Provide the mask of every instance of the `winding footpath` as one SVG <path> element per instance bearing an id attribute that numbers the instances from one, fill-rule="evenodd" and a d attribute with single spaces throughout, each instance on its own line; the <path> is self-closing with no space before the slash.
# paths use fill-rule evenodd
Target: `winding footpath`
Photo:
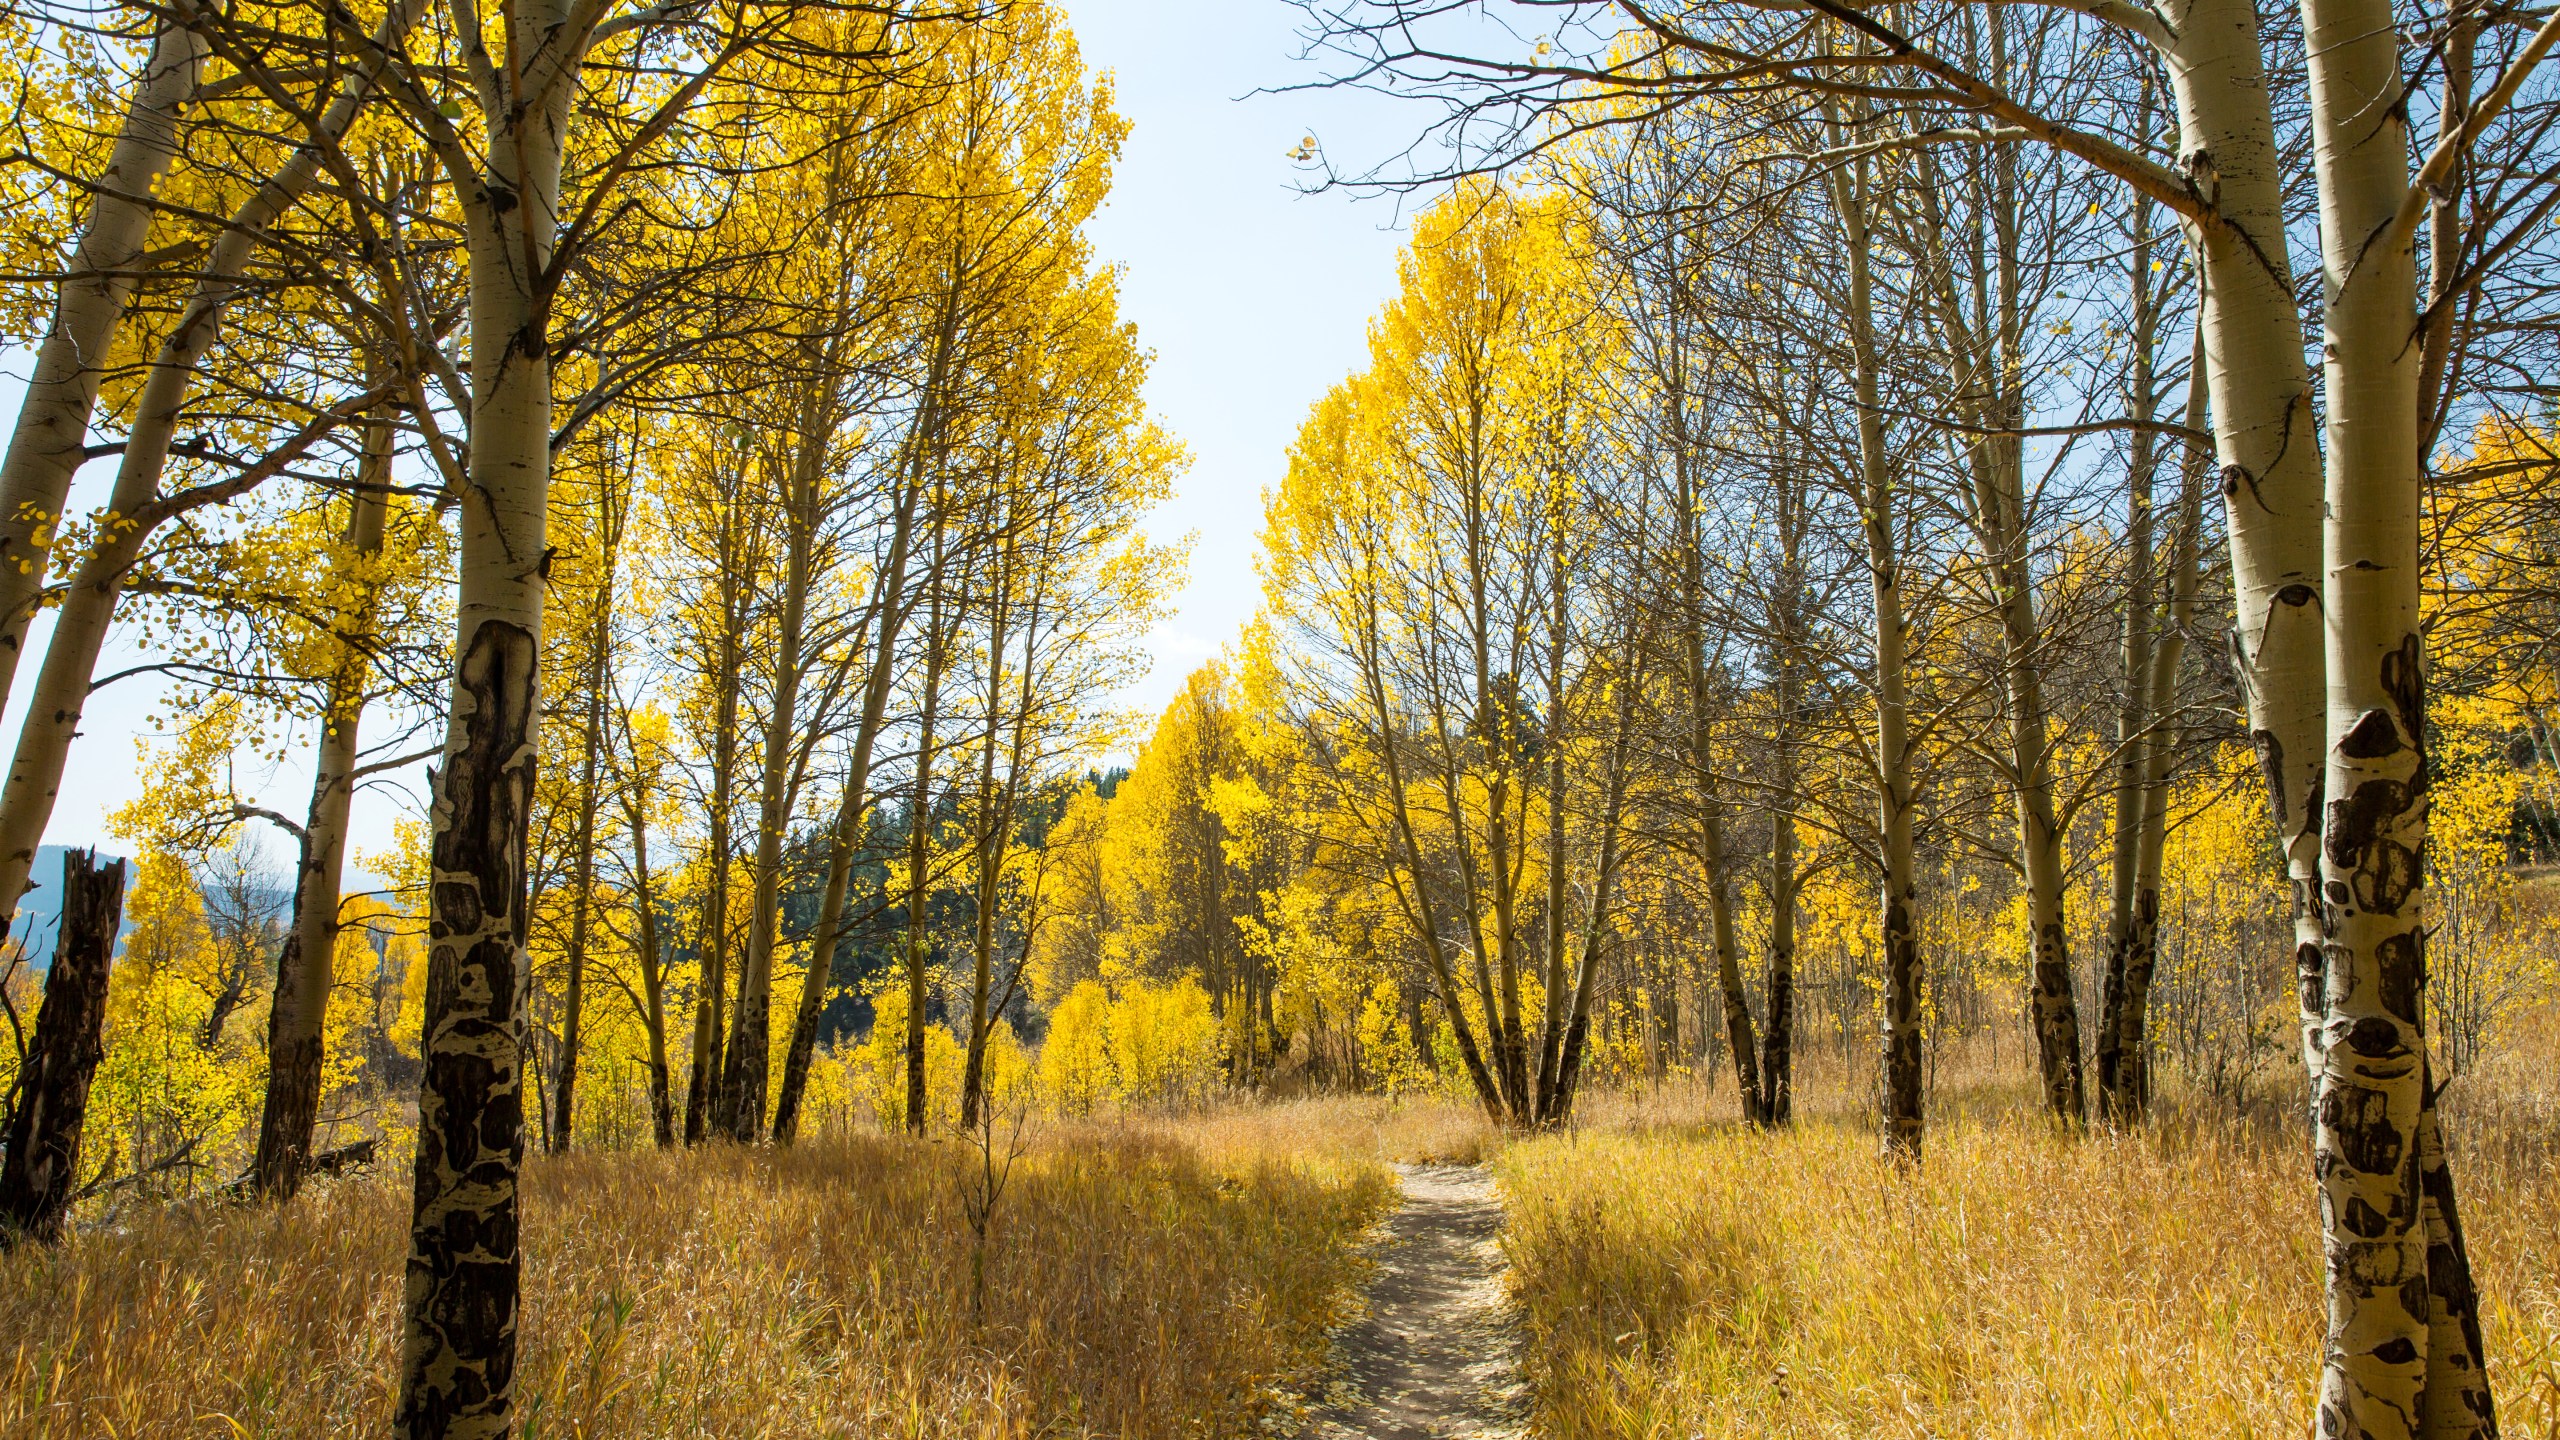
<path id="1" fill-rule="evenodd" d="M 1502 1289 L 1501 1209 L 1490 1177 L 1481 1166 L 1398 1166 L 1404 1206 L 1386 1222 L 1375 1253 L 1379 1269 L 1367 1292 L 1366 1315 L 1337 1334 L 1331 1382 L 1303 1433 L 1310 1440 L 1512 1440 L 1523 1434 L 1516 1344 Z"/>

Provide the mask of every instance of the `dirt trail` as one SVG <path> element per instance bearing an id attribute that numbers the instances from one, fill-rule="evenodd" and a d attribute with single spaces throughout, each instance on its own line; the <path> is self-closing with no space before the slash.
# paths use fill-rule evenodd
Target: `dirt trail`
<path id="1" fill-rule="evenodd" d="M 1331 1383 L 1303 1434 L 1314 1440 L 1509 1440 L 1522 1434 L 1515 1342 L 1502 1291 L 1501 1212 L 1490 1177 L 1481 1166 L 1401 1166 L 1396 1166 L 1405 1204 L 1386 1224 L 1377 1252 L 1379 1270 L 1367 1292 L 1367 1314 L 1337 1335 Z"/>

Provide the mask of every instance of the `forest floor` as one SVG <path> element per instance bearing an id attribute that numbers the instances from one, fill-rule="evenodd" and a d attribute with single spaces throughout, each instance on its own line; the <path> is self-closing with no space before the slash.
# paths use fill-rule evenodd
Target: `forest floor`
<path id="1" fill-rule="evenodd" d="M 1364 1314 L 1337 1334 L 1323 1405 L 1306 1433 L 1314 1440 L 1489 1440 L 1520 1435 L 1526 1402 L 1518 1380 L 1516 1327 L 1505 1285 L 1501 1248 L 1502 1208 L 1491 1177 L 1482 1166 L 1400 1165 L 1395 1166 L 1404 1203 L 1385 1223 L 1373 1253 L 1377 1271 L 1366 1289 Z"/>
<path id="2" fill-rule="evenodd" d="M 2015 1065 L 1957 1056 L 1936 1077 L 1925 1162 L 1916 1173 L 1879 1158 L 1866 1072 L 1800 1055 L 1797 1124 L 1754 1133 L 1735 1117 L 1729 1077 L 1593 1091 L 1570 1130 L 1506 1139 L 1454 1100 L 1327 1097 L 1036 1125 L 988 1238 L 981 1300 L 968 1207 L 985 1159 L 969 1144 L 845 1130 L 789 1150 L 595 1151 L 532 1161 L 525 1180 L 525 1290 L 518 1392 L 522 1440 L 822 1440 L 892 1434 L 923 1440 L 1345 1440 L 1509 1440 L 2031 1440 L 2300 1434 L 2308 1414 L 2320 1331 L 2320 1253 L 2293 1066 L 2275 1064 L 2240 1092 L 2166 1085 L 2152 1121 L 2120 1132 L 2057 1133 Z M 270 1209 L 129 1197 L 63 1244 L 0 1257 L 0 1440 L 361 1436 L 379 1433 L 395 1372 L 408 1194 L 393 1164 Z M 2560 1437 L 2560 1024 L 2462 1078 L 2446 1112 L 2505 1433 Z"/>

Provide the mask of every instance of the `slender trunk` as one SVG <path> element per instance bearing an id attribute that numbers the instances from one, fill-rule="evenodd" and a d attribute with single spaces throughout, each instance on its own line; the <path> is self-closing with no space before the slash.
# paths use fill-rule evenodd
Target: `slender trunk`
<path id="1" fill-rule="evenodd" d="M 592 628 L 587 707 L 582 738 L 583 755 L 578 798 L 580 811 L 574 847 L 571 912 L 559 1061 L 554 1084 L 552 1119 L 546 1138 L 549 1153 L 566 1153 L 572 1145 L 575 1089 L 580 1051 L 585 978 L 593 907 L 593 861 L 598 812 L 602 803 L 597 781 L 602 742 L 603 692 L 608 679 L 610 597 L 608 588 Z"/>
<path id="2" fill-rule="evenodd" d="M 1508 1111 L 1516 1117 L 1532 1114 L 1518 980 L 1519 965 L 1517 863 L 1509 819 L 1513 780 L 1508 753 L 1500 761 L 1487 795 L 1486 848 L 1494 905 L 1494 932 L 1491 945 L 1493 985 L 1486 1023 L 1493 1037 L 1498 1074 Z M 1497 742 L 1509 751 L 1509 736 Z M 1500 721 L 1507 732 L 1512 721 Z"/>
<path id="3" fill-rule="evenodd" d="M 1005 669 L 1009 597 L 1014 578 L 1010 543 L 1005 560 L 996 571 L 986 650 L 988 670 L 986 722 L 978 778 L 979 810 L 973 902 L 974 922 L 970 1025 L 962 1082 L 960 1124 L 965 1131 L 977 1127 L 982 1104 L 987 1030 L 989 1025 L 999 883 L 1009 813 L 996 794 L 995 771 Z M 1017 717 L 1018 723 L 1028 724 L 1027 714 Z"/>
<path id="4" fill-rule="evenodd" d="M 1521 743 L 1517 676 L 1495 673 L 1489 627 L 1488 577 L 1489 553 L 1484 406 L 1480 396 L 1470 410 L 1466 486 L 1466 623 L 1476 702 L 1475 724 L 1491 772 L 1485 776 L 1484 831 L 1487 877 L 1492 891 L 1494 932 L 1488 941 L 1479 921 L 1476 940 L 1479 986 L 1494 1068 L 1506 1113 L 1517 1119 L 1532 1115 L 1518 985 L 1517 873 L 1509 816 Z M 1451 822 L 1463 828 L 1458 752 L 1452 749 L 1448 774 Z"/>
<path id="5" fill-rule="evenodd" d="M 1803 513 L 1791 476 L 1782 478 L 1780 539 L 1782 548 L 1776 654 L 1774 658 L 1776 711 L 1771 772 L 1768 970 L 1760 1080 L 1760 1117 L 1765 1125 L 1782 1126 L 1791 1122 L 1797 896 L 1799 889 L 1795 803 L 1798 782 L 1797 726 L 1802 697 L 1799 639 L 1801 625 Z"/>
<path id="6" fill-rule="evenodd" d="M 2306 1066 L 2316 1074 L 2323 958 L 2315 898 L 2319 876 L 2319 792 L 2324 731 L 2320 456 L 2284 224 L 2278 155 L 2256 9 L 2250 0 L 2192 0 L 2163 52 L 2177 106 L 2182 164 L 2214 209 L 2188 233 L 2200 267 L 2211 406 L 2231 550 L 2237 615 L 2232 645 L 2255 749 L 2292 889 L 2301 1026 Z"/>
<path id="7" fill-rule="evenodd" d="M 1731 904 L 1729 871 L 1723 831 L 1723 810 L 1713 751 L 1711 676 L 1706 640 L 1708 599 L 1703 567 L 1704 539 L 1695 528 L 1704 511 L 1693 470 L 1685 397 L 1676 377 L 1671 398 L 1672 464 L 1675 496 L 1683 521 L 1679 549 L 1685 624 L 1682 655 L 1689 706 L 1687 742 L 1695 778 L 1698 836 L 1710 921 L 1710 940 L 1729 1048 L 1735 1056 L 1735 1075 L 1744 1121 L 1756 1127 L 1767 1121 L 1752 1017 L 1741 972 Z"/>
<path id="8" fill-rule="evenodd" d="M 1549 675 L 1549 731 L 1547 749 L 1546 923 L 1544 927 L 1543 1002 L 1533 1112 L 1542 1118 L 1553 1112 L 1559 1096 L 1561 1048 L 1568 1004 L 1566 959 L 1567 847 L 1565 804 L 1567 773 L 1561 737 L 1553 732 L 1565 712 L 1565 652 L 1569 634 L 1570 613 L 1567 605 L 1565 535 L 1562 515 L 1553 519 L 1554 551 L 1550 558 Z"/>
<path id="9" fill-rule="evenodd" d="M 2147 693 L 2153 728 L 2144 743 L 2143 773 L 2138 801 L 2143 819 L 2135 860 L 2132 899 L 2125 940 L 2121 1008 L 2117 1021 L 2121 1088 L 2129 1116 L 2146 1112 L 2152 1095 L 2147 1003 L 2158 957 L 2158 913 L 2172 775 L 2180 733 L 2167 722 L 2175 706 L 2186 636 L 2192 624 L 2199 580 L 2205 453 L 2190 447 L 2184 462 L 2171 561 L 2167 619 L 2151 651 Z M 2208 401 L 2201 344 L 2192 362 L 2188 412 L 2190 427 L 2204 419 Z"/>
<path id="10" fill-rule="evenodd" d="M 672 1148 L 677 1138 L 672 1102 L 663 952 L 659 933 L 649 859 L 645 801 L 626 797 L 626 813 L 632 836 L 634 868 L 634 891 L 643 995 L 643 1022 L 647 1037 L 650 1098 L 654 1140 L 660 1149 Z"/>
<path id="11" fill-rule="evenodd" d="M 104 1055 L 103 1030 L 116 937 L 121 919 L 125 862 L 99 863 L 95 851 L 65 851 L 59 938 L 32 1037 L 25 1052 L 7 1124 L 5 1153 L 0 1153 L 0 1252 L 27 1238 L 49 1244 L 59 1238 L 78 1178 L 80 1144 L 92 1078 Z"/>
<path id="12" fill-rule="evenodd" d="M 853 858 L 863 838 L 871 768 L 895 671 L 898 640 L 906 610 L 903 601 L 907 542 L 913 513 L 913 495 L 900 513 L 882 583 L 885 587 L 876 604 L 877 637 L 845 790 L 833 830 L 829 864 L 811 956 L 810 971 L 796 1010 L 777 1099 L 773 1135 L 777 1144 L 791 1144 L 797 1137 L 799 1113 L 834 960 L 842 942 Z"/>
<path id="13" fill-rule="evenodd" d="M 817 520 L 813 475 L 794 475 L 788 502 L 787 555 L 775 656 L 775 685 L 765 734 L 749 941 L 742 963 L 728 1051 L 724 1104 L 732 1108 L 727 1131 L 740 1142 L 753 1142 L 763 1131 L 769 1067 L 772 963 L 778 936 L 783 843 L 793 801 L 802 646 Z"/>
<path id="14" fill-rule="evenodd" d="M 719 643 L 718 699 L 715 706 L 712 786 L 706 837 L 709 874 L 698 947 L 700 983 L 686 1120 L 686 1143 L 698 1145 L 709 1133 L 727 1133 L 734 1118 L 725 1101 L 723 1053 L 729 930 L 727 906 L 731 860 L 731 822 L 738 751 L 738 698 L 735 684 L 744 622 L 735 515 L 723 516 L 722 632 Z"/>
<path id="15" fill-rule="evenodd" d="M 1560 1127 L 1570 1120 L 1588 1040 L 1589 1019 L 1603 951 L 1615 881 L 1623 851 L 1621 833 L 1630 778 L 1629 753 L 1634 742 L 1635 699 L 1641 685 L 1631 683 L 1615 686 L 1618 700 L 1615 731 L 1608 768 L 1602 829 L 1591 903 L 1582 928 L 1581 953 L 1549 1107 L 1537 1117 L 1541 1124 Z"/>
<path id="16" fill-rule="evenodd" d="M 1734 1057 L 1735 1079 L 1745 1122 L 1756 1128 L 1767 1123 L 1753 1022 L 1739 962 L 1739 946 L 1732 912 L 1728 859 L 1725 851 L 1720 801 L 1711 790 L 1702 799 L 1699 833 L 1716 976 L 1724 1011 L 1727 1043 Z"/>
<path id="17" fill-rule="evenodd" d="M 291 929 L 279 954 L 268 1036 L 268 1078 L 251 1183 L 259 1195 L 279 1200 L 292 1198 L 309 1167 L 321 1091 L 326 1012 L 333 985 L 342 871 L 373 637 L 376 586 L 371 574 L 382 553 L 386 531 L 393 437 L 388 415 L 378 415 L 370 427 L 345 539 L 347 561 L 336 592 L 356 597 L 333 619 L 341 656 L 330 683 L 315 762 L 313 788 L 301 840 Z"/>
<path id="18" fill-rule="evenodd" d="M 2045 661 L 2030 552 L 2032 541 L 2024 485 L 2025 368 L 2019 222 L 2018 147 L 1999 146 L 1990 157 L 1997 313 L 1982 317 L 1997 344 L 1975 382 L 1990 394 L 1986 408 L 2000 433 L 1987 436 L 1975 447 L 1976 517 L 1998 594 L 2004 645 L 2003 672 L 2010 717 L 2011 763 L 2026 884 L 2031 953 L 2029 1002 L 2047 1108 L 2064 1124 L 2076 1127 L 2086 1121 L 2084 1062 L 2064 911 L 2067 867 L 2053 779 L 2051 723 L 2043 690 Z M 1995 75 L 2007 74 L 2005 14 L 1995 5 L 1987 19 Z"/>
<path id="19" fill-rule="evenodd" d="M 2136 200 L 2130 272 L 2133 289 L 2128 417 L 2138 422 L 2130 443 L 2126 579 L 2120 649 L 2125 676 L 2117 716 L 2108 939 L 2095 1055 L 2100 1116 L 2111 1123 L 2131 1122 L 2143 1109 L 2128 1045 L 2138 1051 L 2143 1039 L 2128 1023 L 2127 971 L 2138 925 L 2141 842 L 2147 824 L 2148 771 L 2155 729 L 2165 708 L 2152 687 L 2153 620 L 2158 601 L 2155 547 L 2156 444 L 2149 424 L 2156 416 L 2156 387 L 2153 358 L 2158 329 L 2149 269 L 2152 246 L 2150 203 Z"/>
<path id="20" fill-rule="evenodd" d="M 809 592 L 815 580 L 817 542 L 824 517 L 822 491 L 840 414 L 840 385 L 850 328 L 841 324 L 829 335 L 816 377 L 804 384 L 797 426 L 798 442 L 785 478 L 786 559 L 776 649 L 775 689 L 767 733 L 749 950 L 742 965 L 740 994 L 729 1056 L 730 1087 L 738 1092 L 734 1134 L 742 1141 L 753 1140 L 762 1129 L 770 1061 L 771 978 L 780 925 L 781 849 L 799 784 L 799 699 Z M 816 989 L 823 996 L 826 977 L 813 969 Z M 812 983 L 804 977 L 804 997 Z"/>
<path id="21" fill-rule="evenodd" d="M 2324 1430 L 2383 1439 L 2494 1436 L 2497 1426 L 2482 1363 L 2476 1306 L 2434 1120 L 2424 1021 L 2423 889 L 2428 816 L 2424 659 L 2419 631 L 2420 373 L 2414 226 L 2402 221 L 2410 186 L 2401 58 L 2390 0 L 2303 0 L 2324 273 L 2327 428 L 2324 546 L 2328 703 L 2321 879 L 2323 946 L 2313 1147 L 2328 1265 L 2328 1333 L 2318 1401 Z"/>
<path id="22" fill-rule="evenodd" d="M 1917 943 L 1917 892 L 1913 837 L 1913 788 L 1905 654 L 1906 638 L 1893 477 L 1886 453 L 1873 317 L 1867 162 L 1863 157 L 1835 170 L 1829 186 L 1848 261 L 1848 315 L 1858 416 L 1863 528 L 1872 596 L 1880 857 L 1883 867 L 1880 926 L 1883 961 L 1883 1142 L 1890 1156 L 1917 1162 L 1922 1150 L 1923 1039 L 1920 1020 L 1921 965 Z"/>
<path id="23" fill-rule="evenodd" d="M 1788 1125 L 1792 1119 L 1792 1071 L 1797 897 L 1800 883 L 1797 871 L 1795 817 L 1790 810 L 1774 813 L 1770 868 L 1771 906 L 1765 1022 L 1760 1070 L 1762 1124 L 1774 1127 Z"/>
<path id="24" fill-rule="evenodd" d="M 1390 862 L 1389 879 L 1423 948 L 1452 1037 L 1480 1104 L 1494 1123 L 1503 1124 L 1513 1118 L 1493 1071 L 1488 1066 L 1461 1003 L 1459 983 L 1428 894 L 1426 868 L 1397 744 L 1398 717 L 1387 695 L 1380 653 L 1378 602 L 1373 591 L 1359 597 L 1362 614 L 1362 680 L 1378 729 L 1378 742 L 1397 839 L 1413 884 L 1409 901 Z"/>
<path id="25" fill-rule="evenodd" d="M 906 957 L 907 1025 L 904 1044 L 906 1066 L 905 1127 L 911 1134 L 923 1134 L 927 1125 L 926 1016 L 929 945 L 929 864 L 933 826 L 931 780 L 945 651 L 943 584 L 948 560 L 943 500 L 936 496 L 927 644 L 914 778 L 909 809 Z"/>
<path id="26" fill-rule="evenodd" d="M 202 36 L 181 22 L 164 24 L 139 75 L 113 148 L 95 189 L 78 247 L 57 292 L 55 308 L 35 361 L 0 472 L 0 709 L 4 709 L 47 573 L 47 561 L 74 474 L 83 462 L 89 423 L 122 317 L 137 285 L 153 213 L 150 199 L 178 154 L 178 117 L 196 92 L 208 48 Z"/>
<path id="27" fill-rule="evenodd" d="M 2463 259 L 2463 201 L 2467 191 L 2468 154 L 2459 157 L 2444 183 L 2429 196 L 2429 271 L 2421 339 L 2419 462 L 2422 474 L 2452 408 L 2448 380 L 2459 375 L 2455 345 L 2463 297 L 2455 290 Z M 2481 11 L 2461 6 L 2448 15 L 2442 50 L 2444 76 L 2438 107 L 2438 144 L 2455 138 L 2472 115 L 2472 90 Z"/>
<path id="28" fill-rule="evenodd" d="M 282 467 L 274 456 L 224 485 L 193 492 L 195 498 L 174 501 L 160 492 L 169 452 L 200 366 L 216 342 L 224 310 L 243 288 L 249 260 L 272 224 L 308 190 L 320 171 L 320 146 L 345 135 L 372 93 L 376 67 L 357 71 L 317 120 L 315 140 L 303 145 L 241 205 L 210 250 L 179 319 L 154 355 L 143 382 L 107 507 L 109 519 L 69 580 L 0 798 L 0 925 L 13 917 L 56 800 L 65 764 L 90 691 L 96 664 L 129 571 L 154 529 L 189 504 L 239 494 Z M 377 27 L 376 47 L 392 44 L 404 33 L 424 0 L 401 0 Z M 308 444 L 337 423 L 333 412 L 322 412 L 279 455 Z M 11 671 L 23 632 L 0 629 L 0 667 Z"/>

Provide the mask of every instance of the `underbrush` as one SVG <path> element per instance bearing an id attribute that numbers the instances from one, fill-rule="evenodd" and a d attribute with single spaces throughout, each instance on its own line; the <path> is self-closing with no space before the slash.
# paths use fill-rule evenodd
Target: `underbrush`
<path id="1" fill-rule="evenodd" d="M 963 1190 L 978 1154 L 962 1143 L 861 1136 L 787 1150 L 605 1153 L 530 1164 L 518 1434 L 534 1437 L 1221 1436 L 1251 1434 L 1288 1376 L 1314 1365 L 1361 1272 L 1357 1243 L 1393 1194 L 1375 1165 L 1307 1163 L 1196 1149 L 1164 1133 L 1096 1124 L 1048 1131 L 1018 1163 L 989 1235 L 984 1323 L 975 1318 Z M 322 1185 L 281 1210 L 180 1205 L 133 1213 L 131 1223 L 0 1260 L 0 1434 L 15 1436 L 319 1436 L 381 1433 L 395 1380 L 407 1188 L 387 1174 Z"/>
<path id="2" fill-rule="evenodd" d="M 2035 1114 L 2022 1086 L 1982 1086 L 1944 1095 L 1916 1174 L 1880 1159 L 1874 1132 L 1839 1110 L 1770 1136 L 1727 1124 L 1675 1126 L 1664 1104 L 1620 1106 L 1614 1126 L 1524 1141 L 1498 1159 L 1541 1440 L 1611 1436 L 2264 1437 L 2305 1431 L 2321 1335 L 2319 1237 L 2300 1126 L 2284 1107 L 2171 1096 L 2159 1121 L 2139 1131 L 2067 1141 Z M 2547 1094 L 2486 1088 L 2450 1101 L 2458 1181 L 2483 1300 L 2492 1379 L 2509 1435 L 2560 1434 L 2560 1151 Z"/>

